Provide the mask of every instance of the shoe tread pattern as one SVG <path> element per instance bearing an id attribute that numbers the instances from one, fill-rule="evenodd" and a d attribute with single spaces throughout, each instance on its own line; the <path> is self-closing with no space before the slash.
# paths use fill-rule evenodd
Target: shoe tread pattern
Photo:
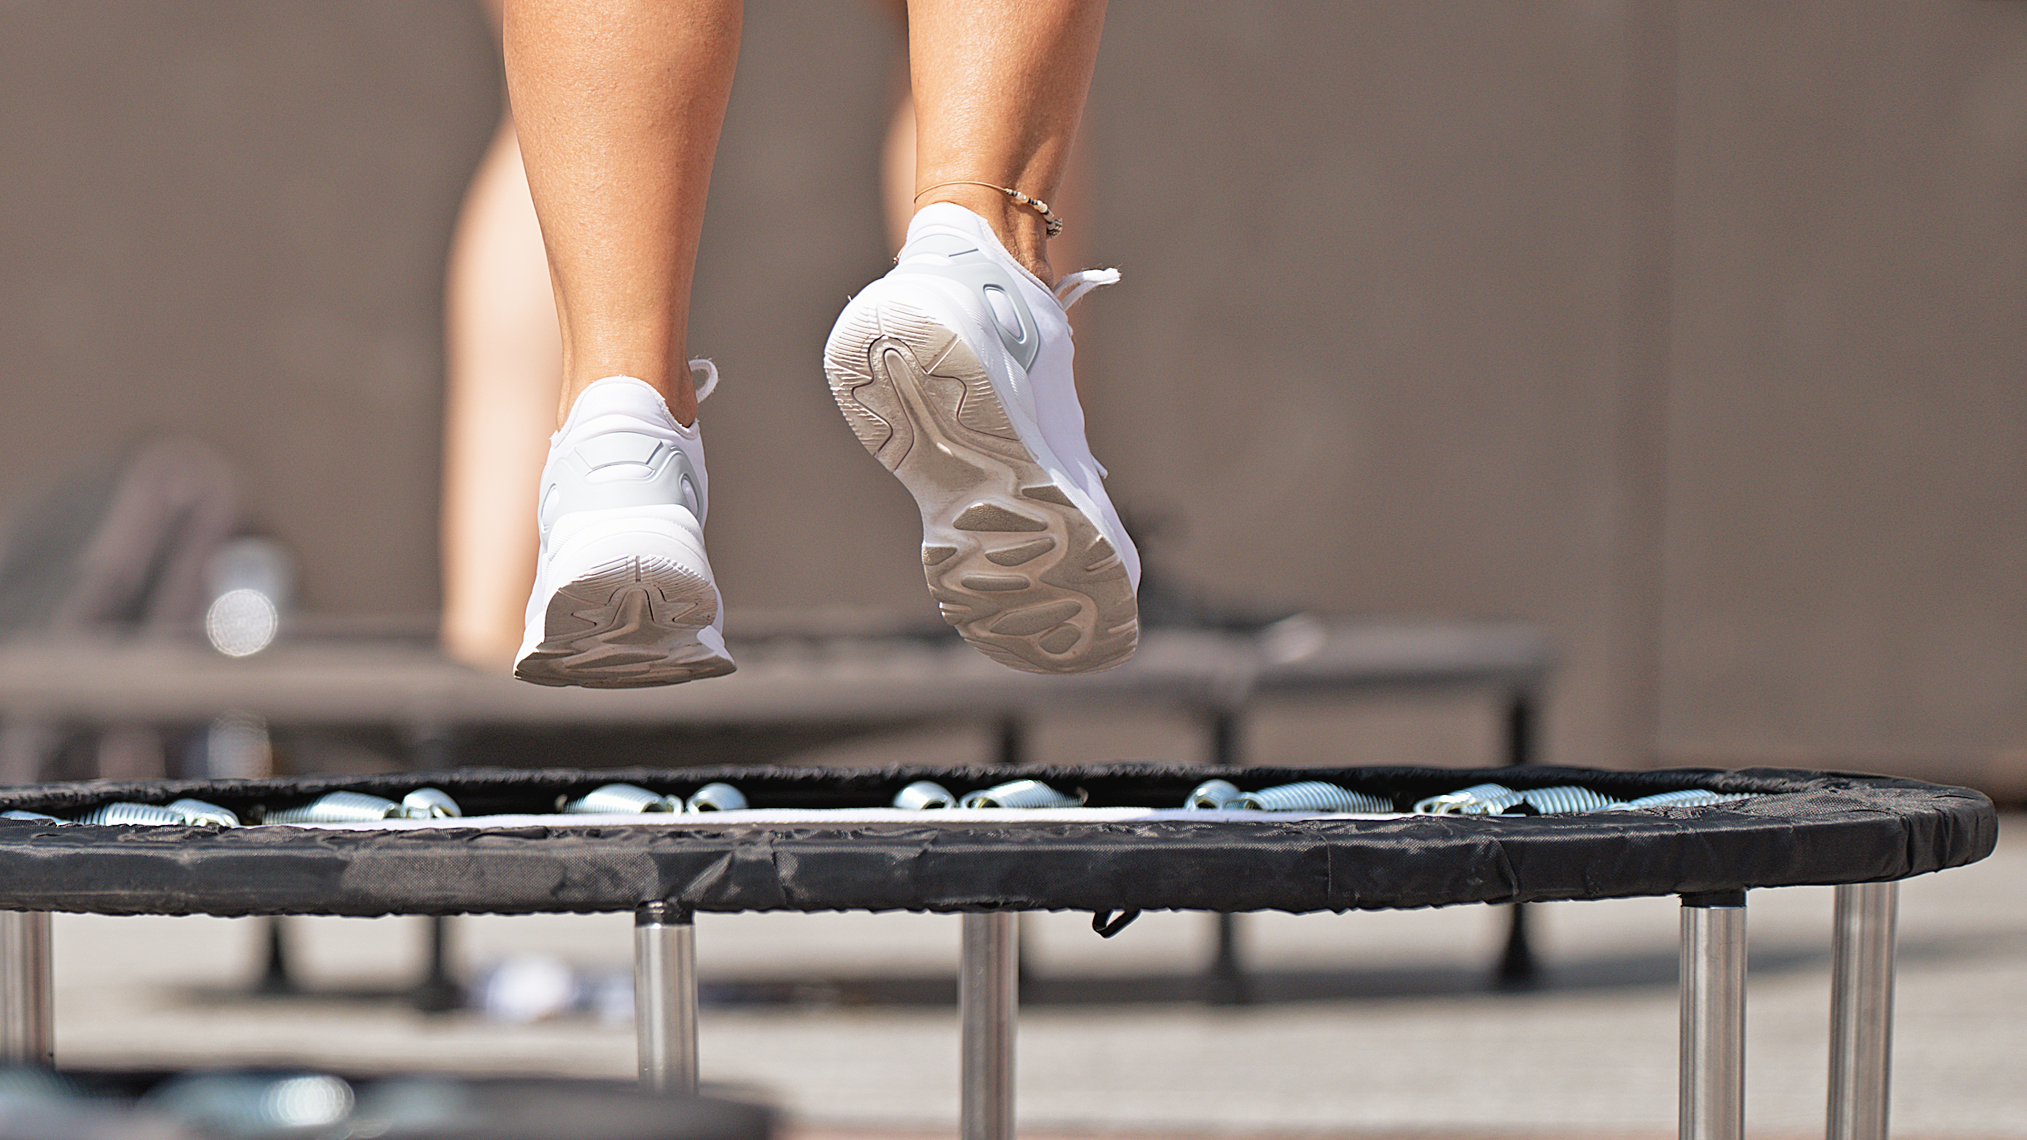
<path id="1" fill-rule="evenodd" d="M 596 688 L 627 688 L 664 685 L 734 672 L 732 660 L 698 641 L 698 632 L 716 621 L 719 603 L 715 589 L 702 577 L 668 561 L 632 556 L 601 566 L 561 587 L 551 597 L 545 615 L 544 641 L 516 666 L 515 675 L 522 680 L 545 685 Z"/>
<path id="2" fill-rule="evenodd" d="M 955 333 L 923 313 L 892 303 L 861 309 L 843 321 L 825 356 L 832 393 L 860 442 L 914 494 L 924 522 L 923 561 L 928 587 L 945 620 L 987 656 L 1019 670 L 1051 674 L 1098 671 L 1125 663 L 1138 643 L 1137 603 L 1125 568 L 1110 542 L 1019 440 L 983 366 Z"/>

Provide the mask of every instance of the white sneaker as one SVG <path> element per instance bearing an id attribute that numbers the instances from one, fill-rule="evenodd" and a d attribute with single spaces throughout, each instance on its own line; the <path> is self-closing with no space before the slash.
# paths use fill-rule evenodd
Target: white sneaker
<path id="1" fill-rule="evenodd" d="M 930 592 L 946 620 L 986 655 L 1017 669 L 1050 674 L 1102 670 L 1123 663 L 1137 647 L 1138 556 L 1102 486 L 1103 471 L 1089 452 L 1073 379 L 1071 334 L 1064 310 L 1089 289 L 1119 280 L 1113 269 L 1067 275 L 1054 293 L 1008 254 L 982 219 L 960 206 L 939 202 L 916 213 L 895 268 L 851 299 L 825 345 L 825 368 L 834 397 L 861 442 L 916 497 L 925 528 L 922 556 Z"/>
<path id="2" fill-rule="evenodd" d="M 678 425 L 658 391 L 635 377 L 614 376 L 595 381 L 578 397 L 564 425 L 552 438 L 539 495 L 540 555 L 514 676 L 538 684 L 614 688 L 662 685 L 729 673 L 735 668 L 722 636 L 722 605 L 702 543 L 708 484 L 699 428 Z M 716 385 L 716 369 L 707 361 L 690 362 L 699 400 Z"/>

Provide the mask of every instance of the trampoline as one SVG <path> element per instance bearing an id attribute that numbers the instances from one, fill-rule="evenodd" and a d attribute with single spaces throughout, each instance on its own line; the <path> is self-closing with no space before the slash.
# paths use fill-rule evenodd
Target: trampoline
<path id="1" fill-rule="evenodd" d="M 322 825 L 155 827 L 0 820 L 0 978 L 0 1047 L 11 1060 L 51 1061 L 47 914 L 366 915 L 633 911 L 640 1076 L 651 1089 L 693 1090 L 696 1078 L 694 912 L 907 910 L 961 913 L 962 1134 L 969 1140 L 1011 1137 L 1017 965 L 1013 917 L 1022 910 L 1089 910 L 1102 928 L 1143 910 L 1303 912 L 1678 895 L 1682 904 L 1681 1135 L 1709 1140 L 1743 1132 L 1745 905 L 1749 889 L 1834 884 L 1831 1137 L 1885 1136 L 1897 881 L 1984 858 L 1997 840 L 1994 807 L 1975 791 L 1883 777 L 1785 770 L 1624 772 L 1543 767 L 1472 770 L 1412 768 L 1287 769 L 1115 765 L 1025 769 L 1019 774 L 1081 793 L 1081 807 L 907 813 L 887 806 L 898 789 L 919 779 L 973 789 L 1005 780 L 1005 769 L 798 769 L 439 772 L 428 780 L 462 804 L 465 818 Z M 61 784 L 6 789 L 0 807 L 72 817 L 103 803 L 201 798 L 253 820 L 339 789 L 401 798 L 420 778 L 401 777 Z M 1535 815 L 1401 815 L 1413 802 L 1487 779 L 1523 790 L 1578 784 L 1618 800 L 1687 787 L 1752 796 L 1718 805 Z M 1398 813 L 1280 814 L 1169 809 L 1211 776 L 1250 788 L 1301 780 L 1329 780 L 1396 806 Z M 734 781 L 752 805 L 747 811 L 643 816 L 553 815 L 563 802 L 615 780 L 683 796 L 712 781 Z"/>

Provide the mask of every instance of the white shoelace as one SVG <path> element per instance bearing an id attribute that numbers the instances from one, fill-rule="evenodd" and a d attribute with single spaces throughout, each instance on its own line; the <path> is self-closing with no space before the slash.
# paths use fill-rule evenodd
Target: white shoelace
<path id="1" fill-rule="evenodd" d="M 1064 275 L 1058 282 L 1055 289 L 1055 296 L 1062 308 L 1067 311 L 1086 294 L 1099 287 L 1119 283 L 1122 274 L 1115 268 L 1083 270 Z"/>
<path id="2" fill-rule="evenodd" d="M 718 385 L 719 375 L 714 363 L 707 359 L 698 358 L 688 361 L 696 399 L 701 403 Z"/>

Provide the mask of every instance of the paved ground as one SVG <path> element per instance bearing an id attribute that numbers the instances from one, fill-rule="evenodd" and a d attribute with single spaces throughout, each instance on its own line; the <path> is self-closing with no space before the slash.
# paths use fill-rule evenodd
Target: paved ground
<path id="1" fill-rule="evenodd" d="M 1669 899 L 1537 907 L 1550 984 L 1534 993 L 1496 994 L 1481 985 L 1504 917 L 1490 908 L 1335 916 L 1248 916 L 1243 932 L 1261 1001 L 1238 1009 L 1186 1001 L 1209 949 L 1210 919 L 1199 915 L 1148 915 L 1110 942 L 1094 936 L 1084 915 L 1034 916 L 1026 928 L 1033 978 L 1021 1024 L 1019 1113 L 1025 1135 L 1454 1137 L 1577 1135 L 1606 1140 L 1674 1134 L 1676 905 Z M 296 1061 L 355 1070 L 445 1069 L 627 1075 L 632 1065 L 631 1025 L 586 1013 L 515 1025 L 472 1012 L 426 1017 L 383 995 L 417 974 L 424 930 L 420 920 L 288 920 L 310 998 L 250 999 L 242 991 L 257 966 L 261 927 L 250 921 L 62 917 L 56 922 L 58 1049 L 64 1064 L 102 1065 Z M 947 1136 L 956 1117 L 955 919 L 918 915 L 703 916 L 697 932 L 707 1003 L 701 1031 L 705 1080 L 757 1093 L 788 1110 L 801 1140 Z M 1998 854 L 1982 865 L 1908 882 L 1903 889 L 1893 1122 L 1899 1137 L 2027 1137 L 2027 818 L 2007 818 Z M 1756 892 L 1751 903 L 1748 1124 L 1755 1137 L 1821 1135 L 1827 1026 L 1829 890 Z M 505 961 L 563 960 L 584 977 L 623 976 L 631 944 L 627 917 L 466 919 L 457 929 L 457 955 L 469 978 Z"/>

